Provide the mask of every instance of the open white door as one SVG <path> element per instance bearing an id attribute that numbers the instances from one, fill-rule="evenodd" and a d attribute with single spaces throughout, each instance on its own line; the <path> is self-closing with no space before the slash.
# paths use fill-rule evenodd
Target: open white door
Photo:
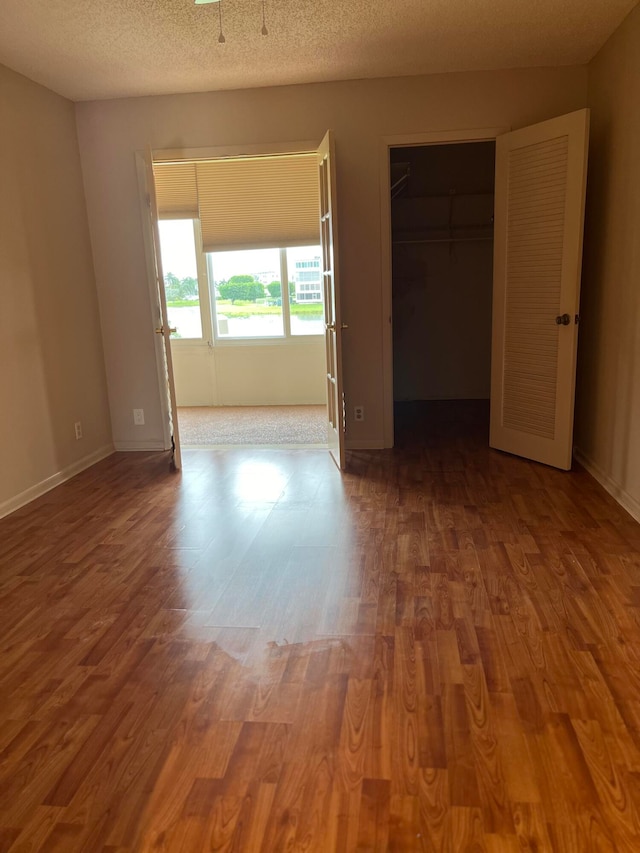
<path id="1" fill-rule="evenodd" d="M 589 111 L 585 109 L 498 137 L 496 143 L 496 168 L 490 446 L 566 470 L 571 467 L 579 302 L 588 139 Z"/>
<path id="2" fill-rule="evenodd" d="M 335 153 L 332 132 L 328 131 L 317 150 L 319 171 L 320 207 L 320 226 L 322 257 L 322 273 L 324 293 L 328 420 L 327 437 L 329 449 L 339 469 L 345 469 L 345 408 L 342 378 L 342 356 L 341 337 L 344 326 L 341 321 L 338 261 L 338 241 L 336 199 Z"/>
<path id="3" fill-rule="evenodd" d="M 155 331 L 162 338 L 162 359 L 164 370 L 166 401 L 163 401 L 168 421 L 168 432 L 171 441 L 172 455 L 172 464 L 177 470 L 181 470 L 181 457 L 172 356 L 170 342 L 171 329 L 168 319 L 160 244 L 159 222 L 153 168 L 152 149 L 147 148 L 145 152 L 145 176 L 152 243 L 152 260 L 156 286 L 155 290 L 157 297 L 157 319 Z"/>

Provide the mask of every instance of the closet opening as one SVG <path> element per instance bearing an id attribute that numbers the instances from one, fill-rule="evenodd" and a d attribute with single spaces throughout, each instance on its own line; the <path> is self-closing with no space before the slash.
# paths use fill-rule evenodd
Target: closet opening
<path id="1" fill-rule="evenodd" d="M 393 147 L 389 148 L 392 253 L 391 264 L 392 283 L 394 442 L 397 447 L 426 444 L 440 436 L 475 436 L 487 446 L 491 369 L 495 141 L 486 141 Z"/>

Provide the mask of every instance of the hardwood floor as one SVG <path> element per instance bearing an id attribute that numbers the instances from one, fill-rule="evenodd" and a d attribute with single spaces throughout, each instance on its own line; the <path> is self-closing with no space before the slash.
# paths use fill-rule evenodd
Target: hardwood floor
<path id="1" fill-rule="evenodd" d="M 186 451 L 184 472 L 172 475 L 163 454 L 116 454 L 0 522 L 2 641 L 0 661 L 0 850 L 5 851 L 419 851 L 638 851 L 640 843 L 640 527 L 584 472 L 563 473 L 489 450 L 474 407 L 435 406 L 411 415 L 395 451 L 351 452 L 349 473 L 341 476 L 324 451 Z"/>

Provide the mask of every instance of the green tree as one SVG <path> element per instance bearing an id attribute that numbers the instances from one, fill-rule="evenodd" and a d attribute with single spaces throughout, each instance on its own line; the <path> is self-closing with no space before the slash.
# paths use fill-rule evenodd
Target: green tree
<path id="1" fill-rule="evenodd" d="M 254 302 L 265 297 L 265 288 L 259 281 L 255 281 L 247 285 L 249 293 L 248 299 L 253 302 Z"/>
<path id="2" fill-rule="evenodd" d="M 179 300 L 181 297 L 180 293 L 181 289 L 180 282 L 178 278 L 172 272 L 168 272 L 164 277 L 165 285 L 165 292 L 167 301 L 172 301 Z"/>
<path id="3" fill-rule="evenodd" d="M 229 278 L 228 283 L 233 284 L 252 284 L 256 282 L 255 276 L 243 274 L 245 275 L 234 275 Z"/>
<path id="4" fill-rule="evenodd" d="M 231 277 L 227 282 L 218 286 L 218 291 L 222 299 L 230 299 L 232 304 L 238 301 L 247 301 L 254 302 L 258 299 L 264 297 L 265 293 L 264 286 L 252 276 L 248 275 L 237 275 Z"/>
<path id="5" fill-rule="evenodd" d="M 218 291 L 222 299 L 227 299 L 231 300 L 232 304 L 237 300 L 240 300 L 244 298 L 245 290 L 245 285 L 241 284 L 232 284 L 230 281 L 225 283 L 221 283 L 218 287 Z"/>
<path id="6" fill-rule="evenodd" d="M 197 279 L 190 277 L 186 277 L 180 281 L 180 289 L 182 298 L 198 295 L 198 284 Z"/>
<path id="7" fill-rule="evenodd" d="M 272 298 L 281 298 L 281 283 L 278 281 L 274 281 L 266 285 L 266 289 L 267 289 Z M 295 282 L 289 280 L 288 285 L 289 296 L 290 302 L 294 300 L 295 294 Z"/>

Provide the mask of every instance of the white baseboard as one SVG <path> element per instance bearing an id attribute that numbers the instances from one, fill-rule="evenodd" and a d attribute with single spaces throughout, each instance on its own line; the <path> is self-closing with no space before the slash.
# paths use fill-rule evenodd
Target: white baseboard
<path id="1" fill-rule="evenodd" d="M 346 439 L 345 446 L 347 450 L 373 450 L 384 449 L 384 441 L 380 439 L 362 440 L 354 439 Z"/>
<path id="2" fill-rule="evenodd" d="M 0 503 L 0 519 L 6 516 L 39 497 L 110 455 L 115 451 L 113 445 L 106 445 L 86 456 L 49 477 L 30 487 L 12 498 Z"/>
<path id="3" fill-rule="evenodd" d="M 574 448 L 574 457 L 594 478 L 636 521 L 640 522 L 640 502 L 631 495 L 578 448 Z"/>
<path id="4" fill-rule="evenodd" d="M 137 440 L 114 441 L 114 447 L 116 451 L 128 452 L 137 451 L 162 451 L 166 450 L 163 439 Z"/>

